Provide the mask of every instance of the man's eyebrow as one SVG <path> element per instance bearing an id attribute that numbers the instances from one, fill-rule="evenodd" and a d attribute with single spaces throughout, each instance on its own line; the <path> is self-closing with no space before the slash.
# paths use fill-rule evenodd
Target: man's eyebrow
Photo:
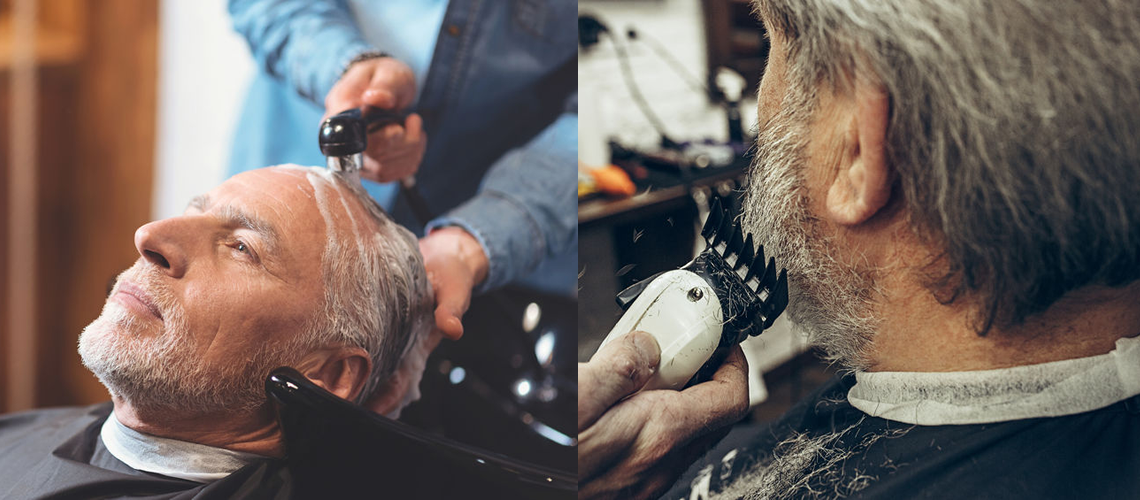
<path id="1" fill-rule="evenodd" d="M 209 199 L 208 195 L 202 194 L 204 195 L 198 195 L 193 197 L 188 204 L 188 208 L 192 208 L 196 209 L 200 211 L 205 211 L 205 207 L 209 205 Z"/>
<path id="2" fill-rule="evenodd" d="M 266 251 L 272 254 L 277 254 L 279 237 L 275 227 L 267 221 L 254 215 L 248 213 L 235 206 L 226 204 L 218 207 L 218 216 L 228 224 L 251 230 L 258 234 L 266 246 Z M 208 195 L 199 195 L 191 199 L 188 206 L 204 212 L 211 204 Z"/>

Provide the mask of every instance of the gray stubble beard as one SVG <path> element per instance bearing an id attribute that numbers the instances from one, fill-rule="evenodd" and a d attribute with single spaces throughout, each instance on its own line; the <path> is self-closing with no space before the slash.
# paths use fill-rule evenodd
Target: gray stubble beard
<path id="1" fill-rule="evenodd" d="M 820 349 L 828 360 L 839 363 L 847 370 L 864 370 L 869 365 L 868 353 L 877 324 L 872 315 L 876 273 L 873 269 L 859 269 L 843 264 L 823 230 L 823 222 L 810 212 L 803 179 L 812 113 L 810 98 L 792 91 L 785 96 L 780 111 L 764 125 L 758 138 L 756 155 L 751 168 L 742 224 L 764 244 L 766 253 L 788 270 L 790 298 L 787 313 L 795 328 L 806 335 L 811 345 Z M 717 497 L 761 499 L 815 497 L 826 498 L 857 491 L 876 479 L 868 476 L 844 477 L 842 464 L 862 450 L 844 450 L 837 447 L 840 438 L 859 424 L 820 435 L 794 434 L 775 448 L 770 459 L 753 466 Z M 882 436 L 870 436 L 871 442 Z"/>
<path id="2" fill-rule="evenodd" d="M 812 110 L 809 97 L 790 92 L 784 98 L 781 110 L 762 127 L 757 142 L 757 151 L 751 166 L 742 222 L 743 226 L 763 243 L 766 255 L 775 257 L 778 266 L 787 267 L 790 298 L 787 313 L 795 328 L 806 335 L 811 345 L 820 348 L 828 360 L 839 363 L 848 370 L 864 370 L 869 364 L 867 353 L 878 322 L 872 317 L 872 300 L 876 293 L 876 272 L 872 269 L 855 269 L 834 258 L 836 253 L 822 229 L 823 223 L 809 211 L 803 180 Z"/>
<path id="3" fill-rule="evenodd" d="M 268 371 L 277 365 L 289 365 L 290 349 L 265 347 L 245 358 L 244 362 L 220 367 L 207 366 L 198 356 L 197 341 L 191 333 L 184 311 L 161 282 L 148 272 L 145 264 L 140 263 L 120 275 L 119 280 L 127 277 L 150 293 L 164 317 L 161 327 L 143 321 L 114 301 L 108 300 L 100 316 L 85 328 L 79 338 L 79 352 L 84 364 L 107 388 L 113 398 L 121 399 L 142 413 L 176 412 L 186 415 L 252 411 L 265 404 L 263 380 Z"/>

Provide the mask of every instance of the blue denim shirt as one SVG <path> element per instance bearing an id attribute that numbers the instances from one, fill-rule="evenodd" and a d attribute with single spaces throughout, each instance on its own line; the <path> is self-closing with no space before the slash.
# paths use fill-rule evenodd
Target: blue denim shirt
<path id="1" fill-rule="evenodd" d="M 451 0 L 447 6 L 415 110 L 424 117 L 429 146 L 415 178 L 433 213 L 442 214 L 424 229 L 453 224 L 464 228 L 482 244 L 491 265 L 481 291 L 518 279 L 547 290 L 571 294 L 576 287 L 577 237 L 576 160 L 577 155 L 576 2 L 560 0 Z M 259 68 L 238 123 L 229 174 L 281 163 L 324 165 L 316 139 L 324 98 L 351 59 L 365 51 L 386 49 L 368 44 L 352 15 L 344 0 L 231 0 L 229 6 L 236 30 L 248 41 Z M 418 228 L 406 203 L 397 196 L 395 186 L 367 183 L 367 188 L 404 226 Z"/>

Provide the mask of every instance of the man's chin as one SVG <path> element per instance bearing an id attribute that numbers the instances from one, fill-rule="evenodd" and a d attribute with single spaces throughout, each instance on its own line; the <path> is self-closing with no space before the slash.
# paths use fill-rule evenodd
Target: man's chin
<path id="1" fill-rule="evenodd" d="M 78 351 L 85 367 L 93 373 L 115 398 L 143 403 L 154 395 L 169 392 L 169 378 L 181 369 L 174 367 L 178 359 L 188 357 L 183 353 L 170 352 L 178 344 L 168 337 L 162 326 L 139 316 L 137 312 L 112 300 L 108 300 L 100 316 L 85 327 L 80 336 Z"/>
<path id="2" fill-rule="evenodd" d="M 273 360 L 256 359 L 244 366 L 208 366 L 194 354 L 195 348 L 188 331 L 181 327 L 177 316 L 156 332 L 155 323 L 138 320 L 120 306 L 110 303 L 104 309 L 103 314 L 84 329 L 79 339 L 79 352 L 83 363 L 109 391 L 118 404 L 127 404 L 135 411 L 145 415 L 158 415 L 176 413 L 180 415 L 244 412 L 252 411 L 264 405 L 266 400 L 263 390 L 264 374 L 272 367 L 290 364 Z"/>

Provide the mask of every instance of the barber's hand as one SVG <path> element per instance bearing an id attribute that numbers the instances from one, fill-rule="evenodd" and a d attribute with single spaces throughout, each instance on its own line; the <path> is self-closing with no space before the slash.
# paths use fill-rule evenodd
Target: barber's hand
<path id="1" fill-rule="evenodd" d="M 644 332 L 634 332 L 608 343 L 587 363 L 578 363 L 578 462 L 579 498 L 657 498 L 694 461 L 719 441 L 748 409 L 747 364 L 740 348 L 734 349 L 710 381 L 695 385 L 682 391 L 668 390 L 645 391 L 621 400 L 643 387 L 654 374 L 659 363 L 660 351 L 654 338 Z"/>
<path id="2" fill-rule="evenodd" d="M 443 335 L 453 340 L 459 339 L 463 333 L 461 318 L 469 308 L 473 288 L 486 279 L 489 263 L 483 248 L 475 238 L 460 227 L 450 226 L 433 230 L 419 242 L 429 280 L 432 285 L 436 300 L 435 321 Z"/>
<path id="3" fill-rule="evenodd" d="M 408 65 L 392 57 L 380 57 L 354 63 L 331 89 L 325 100 L 325 118 L 352 108 L 371 107 L 389 110 L 399 110 L 407 108 L 415 98 L 416 92 L 414 74 Z M 363 177 L 379 182 L 387 182 L 404 178 L 414 174 L 418 169 L 425 151 L 427 138 L 423 128 L 422 118 L 416 114 L 410 114 L 403 124 L 391 124 L 369 134 L 361 173 Z"/>

